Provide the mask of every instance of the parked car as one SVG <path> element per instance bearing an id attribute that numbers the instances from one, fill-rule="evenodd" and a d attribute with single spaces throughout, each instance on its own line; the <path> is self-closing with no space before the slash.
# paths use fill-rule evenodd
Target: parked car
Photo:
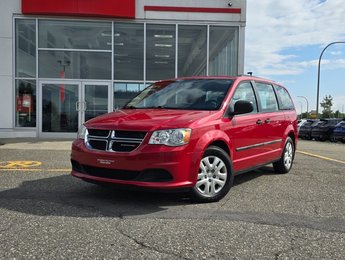
<path id="1" fill-rule="evenodd" d="M 303 139 L 311 140 L 311 132 L 314 126 L 315 127 L 318 123 L 319 125 L 319 120 L 311 119 L 309 119 L 301 125 L 298 131 L 298 136 Z"/>
<path id="2" fill-rule="evenodd" d="M 340 141 L 344 143 L 345 143 L 345 119 L 344 119 L 336 125 L 334 129 L 332 134 L 331 135 L 331 140 L 334 141 Z"/>
<path id="3" fill-rule="evenodd" d="M 298 129 L 298 134 L 300 129 L 300 128 L 306 121 L 307 123 L 307 119 L 301 119 L 299 120 L 298 121 L 298 125 L 297 123 Z"/>
<path id="4" fill-rule="evenodd" d="M 315 139 L 316 140 L 321 141 L 330 140 L 330 137 L 335 127 L 341 120 L 342 119 L 321 119 L 319 124 L 312 128 L 311 135 L 311 137 Z"/>
<path id="5" fill-rule="evenodd" d="M 272 81 L 248 76 L 238 77 L 194 77 L 159 81 L 146 88 L 129 102 L 121 110 L 91 119 L 81 126 L 77 139 L 73 142 L 71 155 L 72 175 L 90 182 L 101 183 L 112 183 L 143 188 L 169 190 L 179 189 L 188 190 L 192 199 L 199 202 L 210 202 L 217 201 L 225 196 L 230 189 L 235 175 L 272 163 L 275 171 L 280 174 L 289 172 L 293 164 L 297 139 L 297 115 L 290 96 L 284 87 Z"/>

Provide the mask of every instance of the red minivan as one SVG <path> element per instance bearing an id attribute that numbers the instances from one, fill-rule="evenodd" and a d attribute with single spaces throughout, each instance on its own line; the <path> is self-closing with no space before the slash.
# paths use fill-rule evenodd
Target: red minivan
<path id="1" fill-rule="evenodd" d="M 171 190 L 176 189 L 188 189 L 192 198 L 199 202 L 210 202 L 217 201 L 225 196 L 231 187 L 235 175 L 272 163 L 276 173 L 288 173 L 292 166 L 297 142 L 297 116 L 292 100 L 286 89 L 273 81 L 249 76 L 237 77 L 193 77 L 159 81 L 146 88 L 121 109 L 89 120 L 80 128 L 77 139 L 73 142 L 71 155 L 72 175 L 87 181 L 97 183 L 111 183 L 134 186 L 143 188 Z"/>

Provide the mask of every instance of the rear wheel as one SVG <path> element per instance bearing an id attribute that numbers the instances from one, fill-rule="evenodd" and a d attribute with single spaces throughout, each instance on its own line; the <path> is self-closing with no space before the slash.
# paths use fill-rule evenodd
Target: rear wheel
<path id="1" fill-rule="evenodd" d="M 281 156 L 280 160 L 272 164 L 276 173 L 288 173 L 290 170 L 292 166 L 295 154 L 295 149 L 294 144 L 291 138 L 289 137 L 287 137 L 287 138 L 282 155 Z"/>
<path id="2" fill-rule="evenodd" d="M 330 142 L 337 142 L 337 140 L 334 136 L 333 134 L 329 136 L 331 137 L 329 138 Z"/>
<path id="3" fill-rule="evenodd" d="M 198 174 L 196 183 L 191 192 L 192 199 L 197 202 L 214 202 L 219 200 L 227 194 L 231 187 L 233 181 L 231 160 L 226 152 L 220 148 L 216 146 L 211 146 L 207 148 L 200 162 Z"/>

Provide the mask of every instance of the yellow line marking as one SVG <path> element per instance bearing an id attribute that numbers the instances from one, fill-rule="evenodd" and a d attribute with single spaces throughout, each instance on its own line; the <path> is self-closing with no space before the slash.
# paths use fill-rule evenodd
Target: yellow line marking
<path id="1" fill-rule="evenodd" d="M 345 164 L 345 161 L 343 161 L 331 158 L 318 155 L 302 151 L 297 151 L 295 152 L 299 153 L 313 157 L 325 160 L 332 161 L 340 163 Z"/>
<path id="2" fill-rule="evenodd" d="M 65 171 L 69 172 L 72 170 L 70 169 L 24 169 L 12 168 L 9 168 L 5 169 L 0 169 L 0 171 L 17 171 L 34 172 L 67 172 Z"/>

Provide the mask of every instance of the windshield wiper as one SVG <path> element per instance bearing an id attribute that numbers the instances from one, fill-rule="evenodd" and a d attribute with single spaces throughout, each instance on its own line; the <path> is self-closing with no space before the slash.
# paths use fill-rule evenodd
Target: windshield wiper
<path id="1" fill-rule="evenodd" d="M 167 107 L 162 106 L 151 106 L 149 107 L 143 107 L 146 109 L 163 109 Z"/>
<path id="2" fill-rule="evenodd" d="M 129 106 L 122 107 L 125 109 L 136 109 L 137 107 L 131 105 Z"/>

